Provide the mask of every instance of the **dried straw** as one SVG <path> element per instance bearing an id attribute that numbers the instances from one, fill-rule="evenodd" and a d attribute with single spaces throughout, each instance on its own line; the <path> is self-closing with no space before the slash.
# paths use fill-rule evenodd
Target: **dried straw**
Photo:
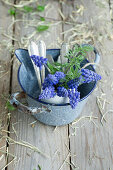
<path id="1" fill-rule="evenodd" d="M 48 158 L 50 157 L 41 151 L 39 151 L 41 150 L 27 142 L 23 141 L 16 141 L 8 136 L 4 136 L 2 137 L 6 139 L 10 142 L 14 142 L 12 143 L 16 144 L 29 148 L 35 152 L 37 152 L 41 154 L 41 155 L 47 157 Z M 10 143 L 9 142 L 9 144 L 10 144 Z"/>

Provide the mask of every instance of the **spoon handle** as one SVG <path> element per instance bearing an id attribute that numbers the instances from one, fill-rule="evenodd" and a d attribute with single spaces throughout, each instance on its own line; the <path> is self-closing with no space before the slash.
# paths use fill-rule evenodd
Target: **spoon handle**
<path id="1" fill-rule="evenodd" d="M 46 58 L 46 46 L 44 42 L 43 41 L 39 41 L 38 44 L 39 55 L 44 58 Z M 42 66 L 41 72 L 41 76 L 42 84 L 44 82 L 45 76 L 45 68 L 46 67 Z"/>
<path id="2" fill-rule="evenodd" d="M 31 41 L 28 47 L 28 51 L 30 56 L 33 55 L 38 55 L 39 57 L 39 51 L 37 46 L 35 42 Z M 31 60 L 33 64 L 33 66 L 35 70 L 36 75 L 38 82 L 40 90 L 41 90 L 41 83 L 40 70 L 34 63 L 32 60 Z"/>
<path id="3" fill-rule="evenodd" d="M 47 57 L 48 61 L 50 64 L 54 63 L 54 59 L 53 59 L 52 55 L 49 54 L 45 57 Z"/>
<path id="4" fill-rule="evenodd" d="M 61 47 L 61 58 L 60 56 L 61 60 L 61 63 L 64 64 L 68 62 L 68 59 L 64 57 L 68 52 L 69 48 L 69 45 L 67 43 L 63 43 Z"/>

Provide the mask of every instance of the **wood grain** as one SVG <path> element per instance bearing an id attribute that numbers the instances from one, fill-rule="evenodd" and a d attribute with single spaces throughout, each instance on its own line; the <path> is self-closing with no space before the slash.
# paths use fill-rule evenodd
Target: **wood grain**
<path id="1" fill-rule="evenodd" d="M 7 162 L 6 153 L 6 146 L 7 144 L 6 139 L 1 138 L 4 136 L 7 136 L 7 132 L 6 132 L 8 127 L 7 123 L 8 119 L 8 112 L 6 108 L 6 102 L 9 97 L 10 85 L 10 76 L 11 58 L 11 54 L 7 48 L 8 43 L 10 43 L 12 46 L 12 40 L 5 36 L 4 33 L 5 35 L 8 31 L 8 27 L 11 21 L 11 18 L 8 13 L 8 9 L 1 1 L 0 4 L 0 169 L 1 169 L 5 166 Z M 12 37 L 12 28 L 10 31 L 10 37 Z"/>
<path id="2" fill-rule="evenodd" d="M 28 148 L 20 145 L 10 145 L 9 148 L 10 153 L 13 153 L 17 158 L 17 159 L 16 163 L 12 163 L 8 168 L 8 170 L 29 170 L 38 169 L 38 163 L 42 168 L 44 170 L 58 170 L 62 165 L 62 170 L 66 170 L 70 169 L 69 165 L 67 163 L 63 163 L 67 156 L 67 162 L 68 160 L 69 162 L 68 151 L 68 146 L 69 142 L 68 135 L 68 126 L 55 128 L 54 127 L 46 126 L 37 121 L 33 125 L 29 124 L 35 121 L 34 117 L 16 111 L 12 116 L 11 119 L 10 126 L 13 132 L 12 125 L 15 127 L 16 135 L 10 135 L 10 137 L 17 141 L 19 141 L 23 140 L 37 147 L 49 156 L 49 158 L 46 158 L 36 152 L 34 152 Z M 50 25 L 50 26 L 49 30 L 44 33 L 37 33 L 32 39 L 37 40 L 38 36 L 42 36 L 38 39 L 43 40 L 44 40 L 47 46 L 47 48 L 58 48 L 57 38 L 63 39 L 61 38 L 63 37 L 59 34 L 62 32 L 62 27 L 61 23 L 56 25 Z M 20 40 L 21 37 L 30 35 L 35 29 L 30 27 L 31 28 L 26 28 L 26 24 L 27 23 L 24 22 L 17 24 L 15 26 L 15 36 Z M 56 1 L 49 1 L 49 9 L 47 9 L 47 17 L 55 19 L 59 19 L 60 18 L 59 14 L 57 10 L 60 6 L 58 2 Z M 17 79 L 17 77 L 16 73 L 18 69 L 19 63 L 15 57 L 15 59 L 13 67 L 13 83 L 12 92 L 15 92 L 20 89 Z M 24 16 L 23 15 L 24 19 L 31 19 L 29 18 L 33 16 L 28 15 Z M 15 42 L 15 48 L 18 48 L 18 46 Z M 20 47 L 23 48 L 23 46 Z M 10 158 L 9 161 L 10 163 Z"/>
<path id="3" fill-rule="evenodd" d="M 98 88 L 94 91 L 86 105 L 83 110 L 82 114 L 82 118 L 75 124 L 70 126 L 70 146 L 71 154 L 77 157 L 71 157 L 71 162 L 75 164 L 81 170 L 102 170 L 113 169 L 113 150 L 112 146 L 113 140 L 113 132 L 112 134 L 113 126 L 113 114 L 111 113 L 106 114 L 106 122 L 100 123 L 101 118 L 96 102 L 96 97 L 101 95 L 101 93 L 105 93 L 105 96 L 102 98 L 110 101 L 110 103 L 105 105 L 104 113 L 109 110 L 112 110 L 113 106 L 112 105 L 113 98 L 111 88 L 113 78 L 112 65 L 112 56 L 111 51 L 113 43 L 110 39 L 110 35 L 112 35 L 110 15 L 109 9 L 109 5 L 107 1 L 101 1 L 85 0 L 83 1 L 73 1 L 66 3 L 62 4 L 62 11 L 66 18 L 73 12 L 71 11 L 77 11 L 77 7 L 83 6 L 84 10 L 83 15 L 78 15 L 76 12 L 74 16 L 75 20 L 77 17 L 77 22 L 81 23 L 81 27 L 83 23 L 89 23 L 88 27 L 91 29 L 90 21 L 92 20 L 93 25 L 92 29 L 97 39 L 94 39 L 93 43 L 97 48 L 100 52 L 101 56 L 101 69 L 98 70 L 102 76 L 102 81 L 98 84 Z M 89 121 L 85 116 L 92 115 L 99 118 L 97 119 L 91 119 L 94 121 Z M 64 24 L 64 32 L 72 27 Z M 98 38 L 100 34 L 102 38 L 100 42 Z M 64 37 L 67 42 L 68 35 Z M 75 42 L 77 40 L 75 36 Z M 75 27 L 76 25 L 78 23 L 75 23 Z"/>
<path id="4" fill-rule="evenodd" d="M 78 43 L 79 41 L 76 36 L 70 39 L 70 35 L 74 32 L 69 32 L 69 34 L 62 35 L 61 32 L 71 29 L 81 23 L 81 28 L 83 23 L 88 23 L 86 27 L 93 32 L 93 38 L 89 41 L 94 44 L 101 54 L 101 66 L 97 70 L 102 76 L 102 81 L 100 82 L 87 103 L 82 113 L 79 121 L 72 125 L 69 125 L 69 131 L 68 133 L 68 126 L 54 128 L 52 127 L 46 126 L 35 120 L 33 117 L 17 111 L 11 114 L 10 131 L 11 132 L 10 137 L 17 142 L 22 142 L 19 144 L 9 144 L 9 153 L 15 155 L 17 161 L 13 161 L 8 167 L 8 170 L 29 170 L 38 169 L 38 163 L 42 168 L 42 170 L 68 170 L 72 168 L 63 160 L 69 161 L 67 163 L 75 164 L 75 168 L 72 164 L 73 169 L 86 170 L 109 170 L 113 169 L 113 151 L 112 147 L 113 143 L 113 112 L 106 112 L 113 109 L 112 103 L 113 99 L 112 91 L 113 87 L 112 83 L 113 77 L 112 64 L 113 66 L 112 57 L 112 49 L 113 45 L 112 40 L 112 29 L 109 3 L 105 0 L 101 1 L 101 0 L 68 1 L 60 3 L 56 1 L 51 0 L 47 2 L 50 4 L 46 17 L 51 18 L 54 20 L 58 20 L 56 25 L 51 25 L 48 31 L 40 34 L 36 33 L 31 39 L 33 40 L 40 39 L 45 41 L 48 48 L 58 48 L 62 41 L 69 42 L 74 41 Z M 15 38 L 19 40 L 19 44 L 15 42 L 15 49 L 20 47 L 23 48 L 27 46 L 25 38 L 30 35 L 35 31 L 36 27 L 26 27 L 29 21 L 24 22 L 15 23 Z M 17 80 L 17 72 L 19 63 L 15 56 L 13 64 L 12 87 L 12 93 L 21 90 Z M 0 91 L 4 94 L 9 94 L 9 83 L 10 73 L 9 73 L 1 79 Z M 96 97 L 103 95 L 102 98 L 105 103 L 105 108 L 103 109 L 103 113 L 107 113 L 105 116 L 106 121 L 100 121 L 102 117 L 99 111 L 96 101 Z M 4 13 L 0 19 L 5 31 L 10 21 L 7 13 L 7 9 L 0 5 L 0 13 Z M 49 156 L 49 158 L 47 158 L 27 147 L 22 146 L 23 141 L 28 142 L 32 145 L 37 147 Z M 60 8 L 66 19 L 67 19 L 72 23 L 63 25 L 58 21 L 62 19 L 59 15 L 58 8 Z M 7 54 L 7 50 L 0 52 L 1 58 L 10 61 L 10 54 Z M 31 14 L 17 16 L 17 19 L 24 19 L 29 20 L 33 18 Z M 4 166 L 6 161 L 4 153 L 0 157 L 0 168 Z M 1 114 L 4 110 L 4 104 L 3 100 L 0 100 L 0 107 L 2 111 Z M 80 4 L 84 7 L 83 14 L 79 12 Z M 72 18 L 70 19 L 70 14 L 72 14 L 74 19 L 77 19 L 77 23 L 74 23 Z M 6 119 L 2 118 L 2 123 L 5 129 Z M 4 146 L 5 141 L 1 140 L 0 147 Z M 13 157 L 8 157 L 9 164 Z M 71 152 L 71 157 L 69 160 L 69 148 Z M 93 115 L 92 119 L 85 117 Z M 24 40 L 20 39 L 24 36 Z M 1 56 L 7 56 L 6 58 Z M 69 133 L 70 133 L 69 139 L 68 137 Z"/>

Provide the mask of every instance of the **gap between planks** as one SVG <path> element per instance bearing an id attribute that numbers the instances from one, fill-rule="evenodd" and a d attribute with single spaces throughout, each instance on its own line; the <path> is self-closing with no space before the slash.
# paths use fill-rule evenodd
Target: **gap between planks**
<path id="1" fill-rule="evenodd" d="M 68 135 L 67 135 L 69 140 L 69 126 L 68 126 Z M 14 71 L 14 67 L 12 71 L 12 75 L 11 76 L 13 77 L 13 71 Z M 12 92 L 12 85 L 13 83 L 11 85 L 11 92 Z M 14 34 L 14 35 L 16 30 L 13 32 Z M 68 142 L 69 146 L 71 145 Z M 14 62 L 12 67 L 14 66 Z M 65 127 L 66 129 L 67 127 Z M 44 160 L 43 163 L 44 163 Z M 9 136 L 11 136 L 9 135 Z M 15 44 L 14 45 L 15 45 Z M 13 78 L 12 78 L 13 79 Z M 13 80 L 14 81 L 14 80 Z M 14 90 L 14 89 L 13 89 Z M 45 128 L 46 128 L 46 127 Z M 10 130 L 10 129 L 9 130 Z M 10 169 L 10 168 L 9 168 Z M 70 169 L 70 168 L 69 168 Z"/>

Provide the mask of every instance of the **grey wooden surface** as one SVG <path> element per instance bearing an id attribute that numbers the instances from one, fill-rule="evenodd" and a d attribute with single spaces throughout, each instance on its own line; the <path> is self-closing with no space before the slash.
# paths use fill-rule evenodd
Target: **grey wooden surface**
<path id="1" fill-rule="evenodd" d="M 112 112 L 113 108 L 112 104 L 113 98 L 113 61 L 112 57 L 113 53 L 112 46 L 113 48 L 112 19 L 112 1 L 102 0 L 83 0 L 77 1 L 73 0 L 69 1 L 63 0 L 49 0 L 45 2 L 40 1 L 41 4 L 46 3 L 46 10 L 40 14 L 44 16 L 51 26 L 47 31 L 40 33 L 36 33 L 36 22 L 33 24 L 33 17 L 37 18 L 37 26 L 39 23 L 37 15 L 33 16 L 32 13 L 24 14 L 18 14 L 15 18 L 8 15 L 8 10 L 11 6 L 4 3 L 0 2 L 0 28 L 3 28 L 5 34 L 8 30 L 8 27 L 14 18 L 16 22 L 10 28 L 11 33 L 10 34 L 10 38 L 3 36 L 1 29 L 0 41 L 4 40 L 11 41 L 14 47 L 14 49 L 27 47 L 27 42 L 26 38 L 34 33 L 34 36 L 30 39 L 37 40 L 44 40 L 48 48 L 60 48 L 61 42 L 67 42 L 71 44 L 78 43 L 91 43 L 99 50 L 101 57 L 101 62 L 99 67 L 97 67 L 97 71 L 102 75 L 102 80 L 97 87 L 91 96 L 82 113 L 80 118 L 71 124 L 66 126 L 56 128 L 44 125 L 33 118 L 32 116 L 16 111 L 11 112 L 10 117 L 7 110 L 5 108 L 5 99 L 0 98 L 0 110 L 1 108 L 0 117 L 0 135 L 1 133 L 0 147 L 7 146 L 0 150 L 0 167 L 2 170 L 4 166 L 8 164 L 7 170 L 38 170 L 40 165 L 42 170 L 70 170 L 68 169 L 77 170 L 113 170 L 113 132 L 112 134 L 113 126 L 113 114 Z M 11 55 L 8 51 L 4 45 L 0 51 L 0 58 L 2 66 L 6 61 L 5 69 L 10 71 L 0 79 L 0 90 L 2 95 L 7 96 L 11 92 L 21 91 L 17 79 L 17 72 L 20 64 L 14 55 L 13 57 L 13 65 L 11 68 Z M 102 113 L 100 111 L 97 104 L 97 97 L 99 97 L 103 108 Z M 49 157 L 45 157 L 33 150 L 38 148 Z M 15 41 L 10 40 L 11 36 L 15 38 Z M 18 5 L 21 1 L 16 1 L 14 3 Z M 102 114 L 105 114 L 105 120 L 103 119 Z M 8 136 L 8 141 L 6 137 L 2 139 L 3 136 Z M 36 2 L 32 3 L 35 7 Z M 2 152 L 8 152 L 8 155 Z"/>
<path id="2" fill-rule="evenodd" d="M 8 14 L 7 8 L 2 5 L 1 0 L 0 2 L 0 169 L 1 169 L 6 166 L 7 162 L 6 153 L 6 148 L 7 142 L 6 144 L 6 139 L 3 138 L 3 136 L 7 136 L 8 123 L 9 121 L 10 114 L 8 114 L 8 110 L 5 107 L 7 99 L 6 98 L 8 94 L 9 96 L 10 90 L 10 67 L 12 63 L 11 57 L 11 53 L 8 49 L 7 51 L 6 48 L 7 44 L 12 42 L 12 40 L 7 38 L 5 35 L 4 37 L 5 31 L 9 31 L 7 29 L 12 19 Z M 12 36 L 12 30 L 11 28 L 10 32 L 11 38 Z"/>
<path id="3" fill-rule="evenodd" d="M 111 101 L 111 103 L 105 108 L 104 112 L 110 108 L 112 109 L 112 97 L 111 86 L 110 88 L 113 78 L 112 67 L 113 62 L 111 53 L 113 42 L 107 37 L 113 34 L 111 30 L 112 26 L 110 18 L 110 14 L 108 2 L 106 1 L 90 1 L 86 0 L 82 1 L 79 1 L 79 3 L 83 5 L 85 9 L 84 13 L 81 17 L 79 14 L 79 21 L 82 23 L 80 24 L 84 23 L 89 22 L 89 28 L 89 30 L 92 25 L 92 29 L 93 30 L 93 34 L 98 37 L 100 33 L 101 34 L 102 34 L 103 39 L 100 43 L 97 38 L 94 38 L 94 44 L 97 49 L 101 52 L 101 65 L 104 69 L 104 73 L 102 70 L 102 81 L 99 85 L 98 90 L 93 93 L 90 98 L 90 99 L 87 104 L 83 111 L 81 116 L 94 115 L 92 116 L 98 117 L 98 120 L 94 119 L 92 120 L 95 122 L 84 120 L 86 119 L 80 121 L 72 126 L 72 128 L 70 125 L 70 134 L 74 132 L 75 134 L 76 135 L 70 137 L 70 148 L 72 155 L 76 153 L 76 158 L 72 157 L 71 156 L 71 161 L 74 162 L 77 167 L 82 170 L 84 169 L 87 170 L 92 170 L 97 169 L 95 170 L 113 169 L 113 150 L 112 146 L 113 136 L 112 130 L 108 129 L 112 129 L 113 121 L 113 116 L 109 114 L 106 116 L 107 122 L 102 125 L 99 122 L 101 118 L 99 114 L 100 114 L 97 107 L 96 101 L 96 97 L 102 94 L 103 93 L 107 94 L 102 98 L 108 98 L 105 100 L 107 100 Z M 68 16 L 70 12 L 69 10 L 69 6 L 66 5 L 68 4 L 64 4 L 63 9 L 65 16 Z M 75 1 L 70 9 L 74 11 L 78 3 L 77 1 Z M 69 29 L 68 26 L 64 26 L 64 31 Z M 109 75 L 105 75 L 107 74 L 105 72 L 109 72 Z M 92 19 L 92 24 L 90 26 L 91 22 Z M 65 38 L 68 39 L 68 36 Z"/>

